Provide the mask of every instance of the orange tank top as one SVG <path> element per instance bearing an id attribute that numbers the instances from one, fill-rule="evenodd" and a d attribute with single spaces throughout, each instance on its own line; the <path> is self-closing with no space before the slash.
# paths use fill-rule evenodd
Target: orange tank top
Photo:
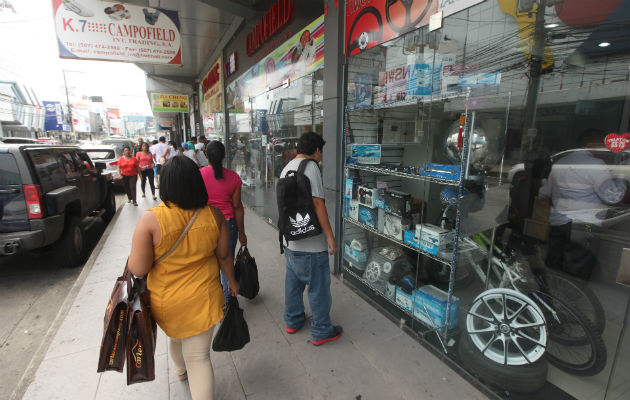
<path id="1" fill-rule="evenodd" d="M 204 207 L 201 211 L 186 235 L 175 250 L 164 260 L 154 265 L 148 275 L 148 288 L 151 293 L 151 308 L 154 319 L 170 338 L 184 338 L 196 335 L 209 329 L 223 318 L 224 295 L 221 287 L 218 262 L 215 252 L 219 236 L 219 228 L 209 207 Z M 161 232 L 161 241 L 154 249 L 154 260 L 158 259 L 170 249 L 177 240 L 194 214 L 194 210 L 183 210 L 171 204 L 169 209 L 163 203 L 151 209 L 158 219 Z"/>

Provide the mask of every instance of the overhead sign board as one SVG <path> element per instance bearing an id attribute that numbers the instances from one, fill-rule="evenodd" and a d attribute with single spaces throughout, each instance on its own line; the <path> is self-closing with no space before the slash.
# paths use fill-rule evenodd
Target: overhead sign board
<path id="1" fill-rule="evenodd" d="M 223 68 L 222 58 L 219 58 L 212 66 L 204 78 L 201 83 L 202 103 L 202 114 L 207 115 L 211 113 L 218 113 L 223 111 L 223 101 L 222 97 L 223 91 L 223 79 L 222 66 Z"/>
<path id="2" fill-rule="evenodd" d="M 154 112 L 189 112 L 189 99 L 187 95 L 175 94 L 151 93 L 151 107 Z"/>
<path id="3" fill-rule="evenodd" d="M 45 124 L 44 129 L 47 131 L 63 131 L 63 112 L 61 103 L 56 101 L 42 101 L 45 108 Z"/>
<path id="4" fill-rule="evenodd" d="M 156 64 L 182 65 L 180 24 L 177 11 L 138 6 L 132 4 L 95 0 L 68 1 L 52 0 L 60 58 L 101 60 Z"/>

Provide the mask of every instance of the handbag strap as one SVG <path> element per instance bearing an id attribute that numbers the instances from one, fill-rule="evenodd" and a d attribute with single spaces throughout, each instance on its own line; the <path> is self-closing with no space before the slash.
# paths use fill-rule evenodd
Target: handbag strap
<path id="1" fill-rule="evenodd" d="M 186 235 L 189 230 L 193 224 L 195 220 L 199 214 L 201 210 L 202 209 L 197 209 L 196 211 L 187 225 L 184 230 L 181 234 L 178 239 L 172 247 L 163 255 L 157 260 L 154 263 L 154 265 L 162 261 L 172 253 L 177 247 Z"/>

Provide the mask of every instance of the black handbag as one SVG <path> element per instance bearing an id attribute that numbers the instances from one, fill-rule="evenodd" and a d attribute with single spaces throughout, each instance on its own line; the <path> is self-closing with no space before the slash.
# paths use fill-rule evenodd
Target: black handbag
<path id="1" fill-rule="evenodd" d="M 238 282 L 240 287 L 239 294 L 248 299 L 252 299 L 256 297 L 260 289 L 257 266 L 254 258 L 250 254 L 246 246 L 241 246 L 237 254 L 234 269 L 235 267 L 235 277 Z"/>
<path id="2" fill-rule="evenodd" d="M 231 296 L 228 303 L 226 312 L 212 344 L 212 349 L 216 352 L 241 350 L 250 340 L 248 326 L 243 315 L 243 311 L 239 306 L 238 301 L 235 296 Z"/>

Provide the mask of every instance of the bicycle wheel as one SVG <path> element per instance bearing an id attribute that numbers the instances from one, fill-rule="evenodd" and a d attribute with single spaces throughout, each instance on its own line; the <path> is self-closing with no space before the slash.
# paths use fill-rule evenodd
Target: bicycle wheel
<path id="1" fill-rule="evenodd" d="M 551 270 L 546 270 L 536 275 L 542 291 L 567 302 L 573 305 L 588 318 L 593 322 L 595 327 L 600 334 L 604 332 L 606 321 L 605 312 L 601 304 L 595 294 L 584 284 L 577 280 Z"/>
<path id="2" fill-rule="evenodd" d="M 548 361 L 560 369 L 576 375 L 594 375 L 600 372 L 606 365 L 607 353 L 606 348 L 600 333 L 596 329 L 592 321 L 588 318 L 572 304 L 545 293 L 539 292 L 532 292 L 532 298 L 539 303 L 545 317 L 549 332 L 546 351 Z"/>

